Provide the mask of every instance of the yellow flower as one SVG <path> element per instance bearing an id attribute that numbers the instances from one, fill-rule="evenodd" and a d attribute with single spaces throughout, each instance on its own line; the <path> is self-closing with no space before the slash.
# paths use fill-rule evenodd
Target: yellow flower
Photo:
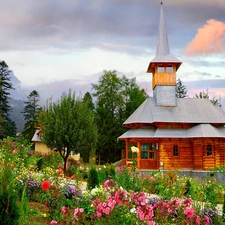
<path id="1" fill-rule="evenodd" d="M 132 153 L 138 153 L 139 151 L 139 149 L 137 147 L 133 146 L 131 148 Z"/>

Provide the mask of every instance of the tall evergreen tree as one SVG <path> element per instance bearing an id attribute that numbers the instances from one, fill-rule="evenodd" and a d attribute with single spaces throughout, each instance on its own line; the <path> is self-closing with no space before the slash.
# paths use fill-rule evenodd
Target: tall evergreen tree
<path id="1" fill-rule="evenodd" d="M 10 90 L 14 89 L 12 84 L 10 81 L 10 75 L 11 71 L 9 70 L 8 66 L 5 61 L 0 61 L 0 139 L 1 139 L 7 136 L 15 136 L 16 130 L 15 123 L 11 120 L 9 116 L 9 112 L 11 111 L 11 107 L 9 103 L 10 95 Z"/>
<path id="2" fill-rule="evenodd" d="M 176 86 L 176 97 L 179 98 L 183 98 L 188 97 L 187 93 L 187 89 L 186 87 L 180 79 L 178 78 Z"/>
<path id="3" fill-rule="evenodd" d="M 40 107 L 38 104 L 38 103 L 40 99 L 39 93 L 35 90 L 33 90 L 27 97 L 27 101 L 24 102 L 25 106 L 24 107 L 24 111 L 22 112 L 24 117 L 25 123 L 23 133 L 24 137 L 28 140 L 31 141 L 32 138 L 35 132 L 37 123 L 38 121 L 38 115 L 40 111 Z"/>

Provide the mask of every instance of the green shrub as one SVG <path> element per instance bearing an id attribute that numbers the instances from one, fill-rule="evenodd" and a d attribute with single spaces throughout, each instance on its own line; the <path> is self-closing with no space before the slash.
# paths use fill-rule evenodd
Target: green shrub
<path id="1" fill-rule="evenodd" d="M 94 188 L 99 185 L 99 179 L 98 172 L 95 167 L 91 167 L 89 170 L 88 175 L 87 184 L 87 188 L 90 189 Z"/>
<path id="2" fill-rule="evenodd" d="M 0 217 L 1 225 L 17 225 L 19 224 L 20 216 L 20 209 L 17 203 L 18 201 L 18 195 L 15 189 L 13 184 L 14 178 L 13 173 L 11 167 L 11 165 L 6 162 L 6 163 L 3 164 L 2 173 L 0 179 Z"/>

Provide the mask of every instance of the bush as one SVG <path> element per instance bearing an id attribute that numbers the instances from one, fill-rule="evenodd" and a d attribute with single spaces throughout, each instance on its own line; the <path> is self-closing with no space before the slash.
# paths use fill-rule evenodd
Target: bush
<path id="1" fill-rule="evenodd" d="M 89 169 L 87 183 L 87 187 L 88 189 L 92 189 L 99 185 L 99 178 L 98 173 L 95 167 L 92 167 Z"/>
<path id="2" fill-rule="evenodd" d="M 2 173 L 0 179 L 0 217 L 1 225 L 17 225 L 19 224 L 20 216 L 20 209 L 17 203 L 18 197 L 17 193 L 14 188 L 13 184 L 14 178 L 11 167 L 8 163 L 4 163 L 2 170 Z"/>

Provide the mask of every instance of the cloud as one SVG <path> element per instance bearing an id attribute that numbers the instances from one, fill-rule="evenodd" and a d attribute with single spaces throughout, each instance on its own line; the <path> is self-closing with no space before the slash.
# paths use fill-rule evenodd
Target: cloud
<path id="1" fill-rule="evenodd" d="M 207 21 L 207 23 L 201 28 L 199 28 L 197 33 L 193 40 L 187 46 L 184 51 L 187 55 L 206 55 L 215 54 L 223 52 L 225 52 L 225 23 L 212 19 L 211 19 Z"/>

